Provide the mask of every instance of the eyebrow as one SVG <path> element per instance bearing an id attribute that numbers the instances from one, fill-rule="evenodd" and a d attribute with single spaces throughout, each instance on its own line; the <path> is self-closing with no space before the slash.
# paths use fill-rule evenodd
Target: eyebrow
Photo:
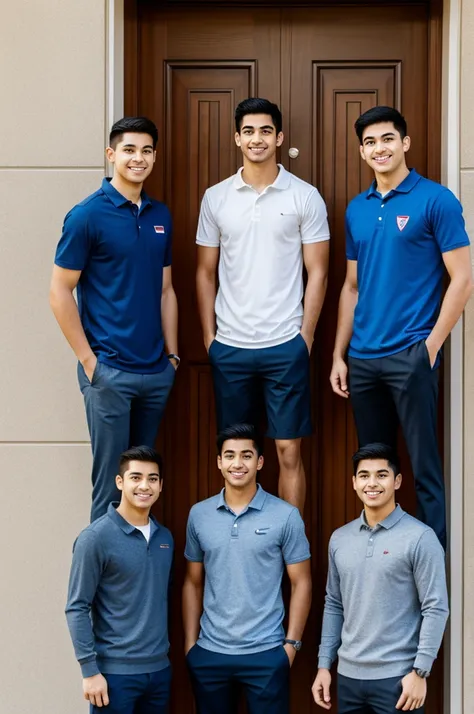
<path id="1" fill-rule="evenodd" d="M 395 133 L 393 132 L 387 132 L 383 134 L 382 133 L 381 138 L 392 137 L 390 136 L 395 136 Z M 366 136 L 363 140 L 364 142 L 368 140 L 373 140 L 376 138 L 373 136 Z"/>
<path id="2" fill-rule="evenodd" d="M 232 450 L 225 450 L 224 453 L 224 455 L 229 455 L 238 453 Z M 251 454 L 255 453 L 250 449 L 248 449 L 241 452 L 239 453 L 244 454 Z"/>
<path id="3" fill-rule="evenodd" d="M 241 131 L 245 130 L 246 129 L 250 129 L 254 130 L 255 128 L 266 129 L 274 130 L 276 128 L 271 125 L 265 125 L 258 127 L 257 127 L 250 125 L 246 125 L 242 127 Z"/>
<path id="4" fill-rule="evenodd" d="M 386 474 L 390 473 L 389 469 L 378 469 L 376 473 L 379 474 Z M 358 471 L 356 475 L 367 474 L 371 473 L 367 470 L 362 470 L 362 469 Z"/>
<path id="5" fill-rule="evenodd" d="M 130 472 L 129 475 L 132 476 L 132 475 L 143 476 L 145 475 L 141 472 Z M 152 472 L 148 474 L 145 474 L 148 476 L 159 476 L 161 475 L 157 472 Z"/>
<path id="6" fill-rule="evenodd" d="M 137 145 L 131 144 L 124 144 L 122 148 L 137 148 Z M 149 148 L 153 149 L 152 145 L 146 145 L 142 147 L 142 149 Z"/>

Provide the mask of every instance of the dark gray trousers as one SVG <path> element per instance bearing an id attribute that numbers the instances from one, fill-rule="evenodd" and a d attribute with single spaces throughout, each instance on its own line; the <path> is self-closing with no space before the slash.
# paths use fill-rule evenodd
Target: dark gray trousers
<path id="1" fill-rule="evenodd" d="M 438 369 L 431 369 L 428 352 L 423 340 L 396 354 L 377 359 L 358 359 L 349 357 L 349 377 L 351 398 L 360 446 L 380 441 L 396 448 L 398 423 L 401 425 L 413 469 L 417 499 L 417 516 L 435 531 L 442 545 L 446 549 L 445 494 L 443 472 L 438 446 L 437 429 Z"/>
<path id="2" fill-rule="evenodd" d="M 376 680 L 359 680 L 346 677 L 338 674 L 337 680 L 338 702 L 338 714 L 399 714 L 400 710 L 394 708 L 402 692 L 401 677 L 388 678 Z M 424 707 L 414 710 L 419 714 L 423 714 Z"/>
<path id="3" fill-rule="evenodd" d="M 122 371 L 98 362 L 91 381 L 87 377 L 81 364 L 78 364 L 78 380 L 84 399 L 93 457 L 92 478 L 93 489 L 92 494 L 91 523 L 106 512 L 110 502 L 120 500 L 120 494 L 115 485 L 115 478 L 118 472 L 118 461 L 121 453 L 132 446 L 144 445 L 153 447 L 169 394 L 174 381 L 175 370 L 171 363 L 160 373 L 143 375 Z"/>

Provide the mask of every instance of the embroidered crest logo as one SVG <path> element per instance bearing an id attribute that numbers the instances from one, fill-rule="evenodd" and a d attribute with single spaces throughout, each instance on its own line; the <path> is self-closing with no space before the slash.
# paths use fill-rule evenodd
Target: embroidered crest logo
<path id="1" fill-rule="evenodd" d="M 409 216 L 397 216 L 396 221 L 397 219 L 397 225 L 399 230 L 402 231 L 406 226 L 409 220 Z"/>
<path id="2" fill-rule="evenodd" d="M 164 226 L 154 226 L 154 229 L 156 233 L 163 234 L 165 233 L 165 229 Z"/>

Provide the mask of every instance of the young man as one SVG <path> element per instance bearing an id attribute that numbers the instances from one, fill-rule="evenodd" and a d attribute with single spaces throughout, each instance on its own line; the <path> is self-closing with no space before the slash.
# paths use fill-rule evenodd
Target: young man
<path id="1" fill-rule="evenodd" d="M 177 355 L 177 303 L 171 276 L 171 216 L 165 205 L 148 197 L 142 189 L 145 179 L 151 174 L 156 156 L 157 130 L 152 121 L 142 117 L 128 117 L 113 125 L 106 154 L 114 169 L 112 180 L 104 179 L 101 188 L 72 209 L 66 217 L 56 254 L 50 293 L 50 303 L 60 327 L 78 359 L 78 379 L 84 398 L 93 456 L 92 482 L 93 486 L 91 521 L 105 514 L 108 505 L 117 495 L 114 477 L 119 454 L 133 444 L 153 446 L 179 361 Z M 72 292 L 77 287 L 78 306 Z"/>
<path id="2" fill-rule="evenodd" d="M 330 380 L 335 393 L 345 398 L 349 396 L 345 353 L 349 343 L 349 386 L 360 446 L 377 441 L 396 446 L 397 424 L 401 423 L 413 468 L 420 519 L 434 529 L 445 548 L 446 541 L 444 481 L 437 440 L 438 371 L 441 347 L 461 315 L 472 289 L 469 240 L 465 230 L 460 203 L 448 189 L 424 178 L 406 165 L 406 152 L 411 148 L 405 120 L 396 109 L 380 106 L 363 113 L 355 123 L 362 158 L 375 172 L 375 181 L 369 189 L 351 201 L 346 214 L 347 275 L 340 296 L 338 321 Z M 440 304 L 445 267 L 450 279 L 440 310 Z"/>
<path id="3" fill-rule="evenodd" d="M 217 437 L 218 465 L 226 484 L 220 494 L 194 505 L 189 515 L 185 556 L 189 562 L 183 590 L 183 613 L 186 655 L 199 714 L 233 714 L 236 706 L 235 684 L 244 686 L 250 714 L 289 714 L 289 669 L 298 650 L 311 603 L 310 553 L 303 522 L 296 508 L 264 491 L 256 482 L 258 471 L 263 467 L 263 460 L 253 427 L 243 424 L 224 429 Z M 286 638 L 282 624 L 284 613 L 281 584 L 285 567 L 291 583 L 291 597 Z"/>
<path id="4" fill-rule="evenodd" d="M 448 603 L 443 549 L 432 529 L 405 513 L 395 502 L 395 493 L 401 486 L 398 460 L 391 448 L 382 444 L 371 444 L 360 449 L 353 457 L 354 469 L 353 486 L 364 506 L 361 517 L 335 531 L 329 542 L 329 568 L 317 675 L 312 690 L 315 702 L 325 710 L 331 707 L 331 666 L 338 655 L 338 714 L 392 714 L 396 710 L 422 712 L 427 690 L 427 679 L 441 643 L 448 614 Z"/>
<path id="5" fill-rule="evenodd" d="M 76 540 L 71 570 L 66 615 L 76 655 L 82 669 L 84 697 L 91 703 L 91 714 L 106 706 L 107 714 L 167 714 L 171 673 L 167 655 L 169 647 L 167 627 L 168 617 L 168 591 L 173 554 L 173 540 L 171 534 L 150 515 L 150 509 L 160 496 L 163 481 L 161 456 L 150 447 L 140 446 L 122 453 L 116 483 L 121 495 L 120 504 L 110 504 L 107 513 L 84 530 Z"/>
<path id="6" fill-rule="evenodd" d="M 310 378 L 309 361 L 314 332 L 325 296 L 329 248 L 329 232 L 325 205 L 316 189 L 288 172 L 276 162 L 276 150 L 283 142 L 281 111 L 266 99 L 252 98 L 239 103 L 235 113 L 236 143 L 243 153 L 243 167 L 233 176 L 207 190 L 203 198 L 196 241 L 198 245 L 197 292 L 205 345 L 212 368 L 218 425 L 220 429 L 239 422 L 256 422 L 263 394 L 268 426 L 268 436 L 275 439 L 280 468 L 279 495 L 303 511 L 305 496 L 305 477 L 300 451 L 301 437 L 311 434 Z M 303 306 L 303 263 L 308 275 Z M 219 289 L 217 293 L 216 271 L 218 267 Z"/>

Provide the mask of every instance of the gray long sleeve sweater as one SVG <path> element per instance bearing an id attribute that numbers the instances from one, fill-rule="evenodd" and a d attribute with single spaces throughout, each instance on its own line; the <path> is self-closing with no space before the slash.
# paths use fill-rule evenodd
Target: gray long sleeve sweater
<path id="1" fill-rule="evenodd" d="M 106 514 L 94 522 L 80 534 L 75 542 L 66 609 L 67 620 L 76 655 L 85 678 L 99 673 L 120 674 L 152 673 L 168 666 L 168 589 L 173 556 L 173 540 L 170 532 L 151 517 L 150 539 L 148 543 L 142 533 L 116 513 L 115 504 L 111 504 Z"/>
<path id="2" fill-rule="evenodd" d="M 358 679 L 375 679 L 402 676 L 415 667 L 430 671 L 441 643 L 448 614 L 448 600 L 446 582 L 444 552 L 433 530 L 409 515 L 398 506 L 387 518 L 372 529 L 367 526 L 364 515 L 334 532 L 329 542 L 329 566 L 318 667 L 329 668 L 338 656 L 338 672 L 347 677 Z"/>

